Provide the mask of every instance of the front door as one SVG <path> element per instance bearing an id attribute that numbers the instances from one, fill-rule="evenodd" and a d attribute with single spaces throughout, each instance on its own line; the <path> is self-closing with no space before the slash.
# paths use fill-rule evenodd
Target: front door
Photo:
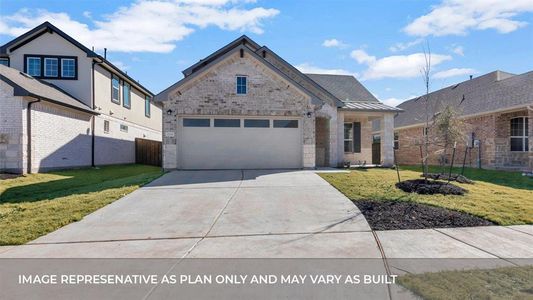
<path id="1" fill-rule="evenodd" d="M 377 165 L 381 164 L 381 139 L 380 135 L 373 135 L 372 140 L 372 164 Z"/>

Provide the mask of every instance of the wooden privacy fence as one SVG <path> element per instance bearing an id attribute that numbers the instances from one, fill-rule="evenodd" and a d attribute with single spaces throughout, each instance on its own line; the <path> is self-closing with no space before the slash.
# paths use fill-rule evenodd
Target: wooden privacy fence
<path id="1" fill-rule="evenodd" d="M 162 142 L 145 139 L 139 138 L 135 138 L 135 159 L 137 164 L 141 164 L 158 166 L 162 166 Z"/>

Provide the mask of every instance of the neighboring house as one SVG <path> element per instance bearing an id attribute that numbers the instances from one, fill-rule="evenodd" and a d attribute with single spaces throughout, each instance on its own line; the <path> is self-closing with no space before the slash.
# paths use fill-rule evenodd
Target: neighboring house
<path id="1" fill-rule="evenodd" d="M 21 172 L 43 171 L 60 168 L 127 163 L 135 163 L 134 138 L 161 140 L 161 107 L 152 101 L 153 94 L 103 57 L 92 51 L 49 23 L 46 22 L 28 32 L 0 47 L 0 64 L 7 66 L 2 68 L 2 98 L 0 102 L 0 171 Z M 78 103 L 75 109 L 64 105 L 64 98 Z M 39 99 L 43 101 L 32 105 L 28 103 Z M 79 111 L 80 105 L 85 109 Z"/>
<path id="2" fill-rule="evenodd" d="M 452 106 L 465 124 L 465 142 L 458 144 L 456 156 L 454 162 L 458 165 L 462 164 L 466 154 L 466 162 L 468 166 L 496 169 L 523 170 L 533 170 L 533 72 L 516 75 L 500 71 L 496 71 L 442 89 L 429 94 L 429 114 L 430 118 L 447 106 Z M 402 103 L 398 107 L 406 111 L 395 118 L 395 136 L 396 156 L 399 164 L 419 164 L 421 160 L 419 145 L 425 130 L 425 96 L 421 96 Z M 431 147 L 430 163 L 436 165 L 439 161 L 439 154 L 435 154 L 437 147 Z M 452 159 L 448 154 L 447 161 Z M 469 147 L 467 153 L 465 147 Z"/>
<path id="3" fill-rule="evenodd" d="M 185 70 L 185 77 L 156 96 L 156 101 L 163 103 L 163 168 L 168 169 L 228 169 L 251 168 L 312 168 L 322 166 L 337 166 L 345 162 L 388 165 L 393 165 L 393 116 L 400 110 L 381 103 L 352 76 L 303 74 L 265 46 L 260 46 L 248 37 L 242 36 Z"/>

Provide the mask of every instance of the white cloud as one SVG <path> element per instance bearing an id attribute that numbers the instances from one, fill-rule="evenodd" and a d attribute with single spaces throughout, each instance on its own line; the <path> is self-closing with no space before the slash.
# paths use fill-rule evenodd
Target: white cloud
<path id="1" fill-rule="evenodd" d="M 454 47 L 450 50 L 454 53 L 461 56 L 464 56 L 464 48 L 461 46 L 458 46 Z"/>
<path id="2" fill-rule="evenodd" d="M 522 13 L 533 12 L 533 1 L 529 0 L 443 0 L 441 4 L 434 6 L 428 14 L 419 17 L 405 27 L 404 30 L 408 34 L 416 36 L 425 36 L 432 35 L 436 36 L 453 35 L 464 35 L 471 30 L 478 30 L 493 29 L 501 33 L 508 33 L 527 25 L 527 23 L 512 18 Z"/>
<path id="3" fill-rule="evenodd" d="M 344 48 L 348 46 L 348 45 L 343 42 L 336 39 L 326 39 L 322 44 L 322 46 L 329 48 L 334 47 L 340 48 Z"/>
<path id="4" fill-rule="evenodd" d="M 388 78 L 410 78 L 420 76 L 421 69 L 425 64 L 425 58 L 423 53 L 416 53 L 408 55 L 399 55 L 384 57 L 379 59 L 366 53 L 364 50 L 359 49 L 352 51 L 351 55 L 358 63 L 367 65 L 367 69 L 363 72 L 362 80 Z M 431 59 L 432 67 L 440 64 L 445 61 L 453 59 L 448 55 L 432 54 Z"/>
<path id="5" fill-rule="evenodd" d="M 239 31 L 247 31 L 259 34 L 263 33 L 262 21 L 277 15 L 279 11 L 275 9 L 269 9 L 261 7 L 245 8 L 245 4 L 255 2 L 248 0 L 158 0 L 154 1 L 144 0 L 139 0 L 128 6 L 121 7 L 111 14 L 102 16 L 100 20 L 91 20 L 91 26 L 74 20 L 66 13 L 57 13 L 44 10 L 35 10 L 23 9 L 12 15 L 0 15 L 0 34 L 17 36 L 44 22 L 49 21 L 87 46 L 102 49 L 106 46 L 110 51 L 131 52 L 171 52 L 175 47 L 175 42 L 181 40 L 199 28 L 214 26 L 224 30 Z"/>
<path id="6" fill-rule="evenodd" d="M 343 69 L 329 69 L 318 67 L 308 63 L 304 63 L 294 66 L 300 71 L 303 73 L 320 74 L 341 75 L 350 75 L 358 77 L 357 76 L 357 74 Z"/>
<path id="7" fill-rule="evenodd" d="M 420 38 L 413 41 L 405 43 L 397 43 L 389 48 L 389 49 L 391 52 L 395 52 L 402 51 L 417 45 L 421 43 L 424 40 Z"/>
<path id="8" fill-rule="evenodd" d="M 129 67 L 129 66 L 124 63 L 121 61 L 111 61 L 112 65 L 113 64 L 120 69 L 124 71 L 130 68 Z"/>
<path id="9" fill-rule="evenodd" d="M 393 97 L 389 98 L 381 100 L 384 104 L 395 107 L 405 101 L 405 100 Z"/>
<path id="10" fill-rule="evenodd" d="M 454 77 L 458 76 L 471 75 L 475 74 L 478 72 L 474 69 L 468 68 L 453 68 L 447 70 L 441 71 L 434 74 L 433 77 L 436 78 L 440 79 Z"/>

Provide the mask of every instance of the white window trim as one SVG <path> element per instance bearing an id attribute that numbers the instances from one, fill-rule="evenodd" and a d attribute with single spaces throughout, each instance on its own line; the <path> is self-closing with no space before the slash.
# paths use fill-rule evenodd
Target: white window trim
<path id="1" fill-rule="evenodd" d="M 517 119 L 523 119 L 522 129 L 523 135 L 521 136 L 514 136 L 510 135 L 509 140 L 509 151 L 512 152 L 528 152 L 524 149 L 526 149 L 526 139 L 530 138 L 529 137 L 528 134 L 529 134 L 526 130 L 526 125 L 528 121 L 529 121 L 527 116 L 518 116 L 520 117 L 515 117 L 510 119 L 509 122 L 510 127 L 511 125 L 512 120 Z M 522 150 L 511 150 L 511 141 L 513 138 L 516 139 L 521 139 L 522 141 Z M 530 128 L 527 129 L 530 130 Z"/>
<path id="2" fill-rule="evenodd" d="M 59 60 L 58 58 L 50 57 L 45 57 L 43 61 L 44 65 L 43 67 L 44 71 L 44 77 L 53 78 L 59 78 Z M 55 60 L 57 64 L 57 68 L 56 70 L 57 74 L 55 76 L 47 74 L 48 69 L 47 68 L 47 61 L 50 60 Z"/>
<path id="3" fill-rule="evenodd" d="M 76 60 L 72 58 L 61 58 L 61 77 L 64 78 L 75 78 L 76 76 Z M 64 62 L 68 60 L 69 61 L 73 61 L 74 69 L 74 74 L 71 76 L 67 76 L 62 72 L 65 70 L 64 66 Z"/>
<path id="4" fill-rule="evenodd" d="M 246 75 L 236 75 L 235 78 L 235 91 L 236 95 L 243 96 L 248 94 L 248 88 L 249 90 L 248 84 L 249 86 L 248 81 L 249 83 L 248 76 Z M 243 77 L 246 78 L 246 92 L 242 94 L 240 93 L 238 93 L 238 79 L 239 77 Z"/>
<path id="5" fill-rule="evenodd" d="M 42 65 L 42 61 L 40 57 L 34 56 L 30 56 L 26 57 L 26 66 L 27 70 L 26 71 L 30 76 L 34 76 L 38 77 L 42 76 L 41 72 L 42 68 L 41 63 Z M 39 73 L 38 75 L 30 74 L 29 69 L 30 71 L 30 60 L 32 60 L 35 59 L 39 61 Z"/>
<path id="6" fill-rule="evenodd" d="M 120 78 L 117 76 L 113 74 L 111 78 L 111 101 L 116 104 L 120 104 Z M 118 83 L 116 89 L 113 83 L 114 79 L 116 79 Z M 115 100 L 114 96 L 114 92 L 115 88 L 117 91 L 117 97 Z"/>

